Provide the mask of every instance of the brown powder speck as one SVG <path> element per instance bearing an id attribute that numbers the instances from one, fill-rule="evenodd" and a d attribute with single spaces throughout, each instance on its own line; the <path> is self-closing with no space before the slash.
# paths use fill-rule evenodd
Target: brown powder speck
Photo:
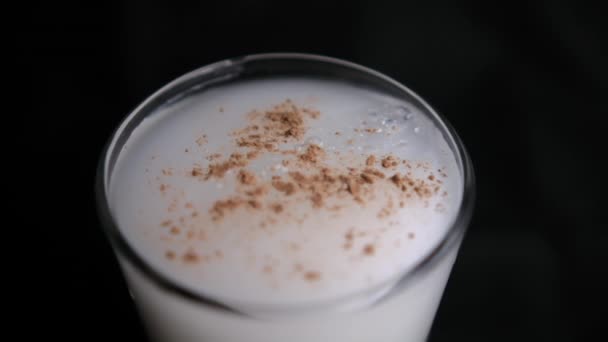
<path id="1" fill-rule="evenodd" d="M 279 203 L 274 203 L 276 204 L 271 205 L 271 209 L 277 214 L 282 212 L 284 208 L 283 209 L 283 205 Z"/>
<path id="2" fill-rule="evenodd" d="M 363 249 L 363 254 L 367 256 L 371 256 L 374 255 L 375 251 L 375 247 L 371 244 L 366 244 Z"/>
<path id="3" fill-rule="evenodd" d="M 244 158 L 242 154 L 237 153 L 233 153 L 230 157 L 228 161 L 221 163 L 211 164 L 205 177 L 206 180 L 212 177 L 219 178 L 224 177 L 225 173 L 229 170 L 233 168 L 242 167 L 246 166 L 248 164 L 248 160 Z"/>
<path id="4" fill-rule="evenodd" d="M 409 233 L 408 234 L 408 239 L 409 239 L 411 240 L 415 238 L 415 234 L 411 232 Z"/>
<path id="5" fill-rule="evenodd" d="M 267 274 L 271 274 L 273 271 L 273 270 L 272 266 L 268 265 L 265 265 L 262 270 L 263 272 Z"/>
<path id="6" fill-rule="evenodd" d="M 174 252 L 170 250 L 168 250 L 167 252 L 166 250 L 165 257 L 170 260 L 174 260 L 175 258 L 175 252 Z"/>
<path id="7" fill-rule="evenodd" d="M 386 168 L 390 168 L 395 167 L 398 165 L 399 161 L 397 158 L 391 155 L 388 156 L 382 159 L 381 163 L 382 167 Z"/>
<path id="8" fill-rule="evenodd" d="M 351 249 L 354 241 L 354 233 L 352 228 L 348 230 L 344 237 L 345 239 L 345 244 L 344 242 L 343 247 L 346 251 L 347 250 Z"/>
<path id="9" fill-rule="evenodd" d="M 435 176 L 432 174 L 427 177 L 429 179 L 427 180 L 434 181 L 435 180 Z"/>
<path id="10" fill-rule="evenodd" d="M 182 260 L 187 263 L 194 263 L 198 262 L 200 258 L 198 254 L 192 249 L 188 249 L 182 256 Z"/>
<path id="11" fill-rule="evenodd" d="M 161 184 L 159 188 L 161 192 L 165 192 L 168 187 L 167 185 L 163 184 Z"/>
<path id="12" fill-rule="evenodd" d="M 313 282 L 319 281 L 321 279 L 321 275 L 320 272 L 316 271 L 308 271 L 304 273 L 304 277 L 306 281 Z"/>
<path id="13" fill-rule="evenodd" d="M 172 220 L 166 220 L 162 222 L 161 225 L 163 227 L 168 227 L 172 224 Z"/>
<path id="14" fill-rule="evenodd" d="M 220 259 L 223 258 L 224 254 L 221 250 L 215 250 L 214 254 L 215 254 L 216 257 Z"/>
<path id="15" fill-rule="evenodd" d="M 261 197 L 267 194 L 268 190 L 268 187 L 266 186 L 258 186 L 252 190 L 246 191 L 246 195 L 253 197 Z"/>
<path id="16" fill-rule="evenodd" d="M 252 151 L 248 152 L 246 156 L 247 156 L 247 159 L 251 160 L 257 158 L 259 154 L 259 152 L 257 151 Z"/>
<path id="17" fill-rule="evenodd" d="M 314 144 L 310 144 L 307 148 L 306 152 L 300 155 L 299 157 L 302 161 L 314 164 L 316 164 L 325 154 L 324 150 L 319 146 Z"/>
<path id="18" fill-rule="evenodd" d="M 366 165 L 368 166 L 372 166 L 374 165 L 376 161 L 376 157 L 374 155 L 370 155 L 366 160 Z"/>
<path id="19" fill-rule="evenodd" d="M 390 179 L 393 184 L 397 186 L 400 190 L 404 192 L 408 190 L 408 186 L 414 185 L 413 184 L 413 183 L 410 179 L 410 178 L 406 176 L 403 176 L 399 173 L 397 173 L 390 177 Z"/>
<path id="20" fill-rule="evenodd" d="M 360 193 L 360 186 L 355 177 L 343 176 L 342 175 L 342 180 L 346 183 L 347 187 L 347 191 L 348 191 L 355 197 L 359 197 Z"/>
<path id="21" fill-rule="evenodd" d="M 261 134 L 250 134 L 252 135 L 248 135 L 247 138 L 249 140 L 255 141 L 259 141 L 261 138 Z"/>
<path id="22" fill-rule="evenodd" d="M 284 136 L 287 137 L 296 137 L 301 134 L 297 128 L 295 127 L 291 127 L 284 132 Z"/>
<path id="23" fill-rule="evenodd" d="M 188 240 L 194 239 L 196 237 L 196 233 L 192 230 L 189 230 L 186 235 Z"/>
<path id="24" fill-rule="evenodd" d="M 180 228 L 176 226 L 172 226 L 170 230 L 170 233 L 176 235 L 180 233 L 181 232 Z"/>
<path id="25" fill-rule="evenodd" d="M 256 179 L 255 175 L 251 172 L 243 169 L 244 170 L 240 170 L 238 175 L 237 176 L 238 181 L 242 184 L 245 185 L 252 185 L 256 183 Z"/>
<path id="26" fill-rule="evenodd" d="M 341 132 L 337 131 L 335 133 L 336 136 L 340 136 L 341 134 Z"/>
<path id="27" fill-rule="evenodd" d="M 294 184 L 290 182 L 285 182 L 278 180 L 273 180 L 272 182 L 272 186 L 278 191 L 282 192 L 286 195 L 290 195 L 294 193 L 296 189 Z"/>
<path id="28" fill-rule="evenodd" d="M 235 163 L 246 163 L 244 160 L 245 157 L 242 154 L 238 153 L 232 153 L 230 157 L 230 160 Z"/>
<path id="29" fill-rule="evenodd" d="M 223 113 L 224 111 L 224 109 L 221 105 L 219 108 L 219 112 Z"/>
<path id="30" fill-rule="evenodd" d="M 250 207 L 254 209 L 258 209 L 262 208 L 262 203 L 256 200 L 250 200 L 247 202 Z"/>
<path id="31" fill-rule="evenodd" d="M 187 153 L 189 152 L 189 149 L 187 148 L 185 148 L 184 152 Z"/>
<path id="32" fill-rule="evenodd" d="M 194 167 L 191 172 L 191 176 L 196 177 L 202 176 L 203 174 L 203 173 L 202 169 L 198 167 Z"/>
<path id="33" fill-rule="evenodd" d="M 400 201 L 399 203 L 399 207 L 402 208 L 404 208 L 405 204 L 404 201 Z"/>
<path id="34" fill-rule="evenodd" d="M 426 198 L 430 197 L 432 194 L 432 193 L 431 189 L 423 182 L 418 185 L 414 187 L 414 190 L 419 197 Z"/>
<path id="35" fill-rule="evenodd" d="M 265 112 L 265 118 L 273 124 L 267 126 L 274 132 L 286 137 L 301 138 L 304 134 L 304 122 L 299 108 L 293 104 L 290 100 L 286 100 L 286 101 L 276 106 L 272 110 Z"/>
<path id="36" fill-rule="evenodd" d="M 367 168 L 362 172 L 368 175 L 371 175 L 382 179 L 386 178 L 386 175 L 380 171 L 375 169 L 369 168 Z"/>
<path id="37" fill-rule="evenodd" d="M 392 208 L 388 206 L 383 208 L 378 212 L 377 217 L 377 218 L 382 219 L 387 217 L 391 215 L 392 211 Z"/>
<path id="38" fill-rule="evenodd" d="M 349 146 L 350 145 L 354 144 L 354 139 L 350 139 L 346 142 Z"/>
<path id="39" fill-rule="evenodd" d="M 184 207 L 188 209 L 193 209 L 194 207 L 192 203 L 190 202 L 186 202 L 188 203 L 185 203 Z"/>
<path id="40" fill-rule="evenodd" d="M 320 193 L 316 192 L 314 193 L 313 193 L 310 199 L 311 199 L 314 208 L 319 208 L 323 206 L 323 197 Z"/>
<path id="41" fill-rule="evenodd" d="M 373 184 L 374 182 L 374 180 L 372 176 L 368 174 L 364 173 L 363 172 L 360 176 L 365 182 L 369 184 Z"/>
<path id="42" fill-rule="evenodd" d="M 323 185 L 330 185 L 336 182 L 337 178 L 334 174 L 332 170 L 328 168 L 322 168 L 321 171 L 321 177 L 316 177 L 317 180 L 323 182 L 321 183 L 326 183 Z"/>
<path id="43" fill-rule="evenodd" d="M 229 199 L 216 201 L 211 209 L 209 210 L 213 220 L 217 220 L 223 217 L 227 211 L 233 210 L 239 207 L 243 202 L 243 200 L 239 198 L 231 198 Z"/>

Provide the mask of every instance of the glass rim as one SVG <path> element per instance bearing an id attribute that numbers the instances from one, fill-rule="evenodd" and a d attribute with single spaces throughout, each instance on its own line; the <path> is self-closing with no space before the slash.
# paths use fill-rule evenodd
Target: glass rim
<path id="1" fill-rule="evenodd" d="M 116 127 L 104 147 L 98 164 L 95 182 L 95 194 L 98 213 L 102 227 L 109 239 L 115 253 L 119 253 L 155 284 L 186 299 L 227 312 L 244 316 L 252 316 L 242 310 L 195 292 L 172 280 L 150 264 L 129 244 L 119 229 L 111 210 L 107 194 L 113 169 L 110 168 L 112 155 L 117 152 L 117 157 L 122 146 L 120 139 L 125 131 L 136 128 L 138 123 L 132 121 L 140 115 L 147 116 L 160 106 L 177 100 L 201 82 L 196 82 L 173 97 L 159 101 L 159 98 L 178 86 L 203 76 L 218 73 L 217 77 L 221 80 L 220 72 L 229 69 L 240 72 L 246 68 L 246 64 L 252 62 L 268 62 L 282 60 L 290 60 L 296 62 L 324 63 L 341 67 L 373 77 L 381 82 L 388 83 L 411 97 L 416 101 L 415 105 L 433 120 L 447 140 L 450 149 L 455 156 L 463 182 L 463 190 L 459 208 L 442 239 L 416 263 L 397 277 L 395 285 L 379 299 L 373 302 L 372 306 L 399 292 L 402 287 L 418 274 L 427 270 L 444 257 L 451 250 L 464 234 L 468 227 L 472 215 L 475 198 L 475 182 L 474 171 L 468 154 L 458 135 L 448 121 L 415 92 L 399 82 L 375 70 L 344 60 L 320 55 L 301 53 L 263 53 L 222 60 L 196 69 L 186 73 L 169 82 L 142 101 L 122 119 L 121 123 Z M 356 296 L 359 292 L 346 294 L 335 300 L 352 296 Z M 213 84 L 214 79 L 210 79 L 207 84 Z"/>

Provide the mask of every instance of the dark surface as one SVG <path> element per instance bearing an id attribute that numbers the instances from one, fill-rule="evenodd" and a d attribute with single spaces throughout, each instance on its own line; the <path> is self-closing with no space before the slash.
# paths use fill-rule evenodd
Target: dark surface
<path id="1" fill-rule="evenodd" d="M 433 1 L 395 4 L 377 0 L 359 4 L 343 1 L 306 1 L 288 5 L 280 1 L 251 1 L 168 3 L 162 4 L 139 1 L 90 5 L 28 4 L 27 16 L 17 31 L 18 66 L 23 66 L 26 110 L 33 112 L 12 133 L 27 141 L 18 172 L 41 184 L 33 191 L 20 189 L 13 193 L 22 210 L 19 217 L 34 228 L 17 245 L 33 257 L 24 273 L 42 284 L 26 294 L 37 309 L 22 317 L 30 328 L 22 331 L 65 341 L 79 341 L 91 339 L 143 341 L 143 333 L 119 271 L 95 214 L 93 188 L 95 169 L 102 147 L 116 125 L 135 105 L 166 82 L 194 68 L 229 57 L 258 52 L 291 51 L 318 53 L 351 60 L 388 74 L 414 89 L 444 114 L 460 134 L 471 155 L 477 173 L 478 199 L 474 218 L 440 308 L 430 341 L 584 341 L 601 334 L 602 312 L 605 308 L 607 235 L 605 174 L 608 71 L 606 16 L 598 8 L 576 2 L 532 1 L 491 5 L 484 1 Z"/>

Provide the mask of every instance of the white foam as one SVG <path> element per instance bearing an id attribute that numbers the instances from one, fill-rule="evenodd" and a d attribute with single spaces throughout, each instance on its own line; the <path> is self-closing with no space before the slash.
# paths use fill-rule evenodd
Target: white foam
<path id="1" fill-rule="evenodd" d="M 413 266 L 436 245 L 445 234 L 458 211 L 463 191 L 462 178 L 453 155 L 438 128 L 416 108 L 403 101 L 344 83 L 307 79 L 268 79 L 218 87 L 187 98 L 160 109 L 136 128 L 120 155 L 111 178 L 109 197 L 112 211 L 124 236 L 145 261 L 176 282 L 196 292 L 236 305 L 297 305 L 334 299 L 374 288 L 387 289 L 398 276 Z M 286 209 L 277 217 L 265 210 L 238 209 L 220 221 L 212 220 L 209 210 L 215 202 L 233 196 L 237 190 L 236 169 L 230 170 L 223 178 L 204 180 L 189 175 L 194 166 L 206 171 L 211 162 L 206 158 L 215 153 L 222 153 L 221 161 L 234 152 L 247 153 L 247 148 L 237 148 L 230 133 L 248 125 L 246 117 L 253 109 L 265 110 L 288 99 L 300 107 L 313 108 L 320 112 L 319 119 L 306 119 L 308 129 L 303 140 L 285 143 L 281 148 L 302 151 L 311 144 L 321 145 L 327 154 L 326 163 L 336 168 L 359 167 L 370 153 L 379 156 L 391 155 L 411 162 L 412 170 L 402 163 L 395 169 L 378 168 L 389 176 L 397 172 L 411 172 L 414 177 L 425 179 L 431 174 L 442 181 L 440 192 L 424 199 L 410 199 L 402 209 L 390 182 L 376 182 L 377 198 L 361 205 L 353 201 L 335 200 L 343 207 L 339 211 L 319 210 L 299 195 L 287 196 L 271 191 L 264 203 L 282 202 Z M 298 171 L 298 165 L 282 165 L 283 155 L 265 152 L 247 166 L 259 179 L 269 181 L 273 175 L 286 176 L 289 171 Z M 389 217 L 378 218 L 378 213 L 386 206 L 389 195 L 393 197 L 396 209 Z M 182 257 L 190 251 L 196 254 L 199 262 L 185 262 Z M 350 231 L 356 236 L 350 247 L 344 249 L 345 237 Z M 374 245 L 373 254 L 363 252 L 368 244 Z M 179 234 L 171 234 L 170 229 L 174 225 L 179 227 Z M 166 257 L 167 250 L 175 254 L 173 261 Z M 260 228 L 271 217 L 277 221 Z"/>

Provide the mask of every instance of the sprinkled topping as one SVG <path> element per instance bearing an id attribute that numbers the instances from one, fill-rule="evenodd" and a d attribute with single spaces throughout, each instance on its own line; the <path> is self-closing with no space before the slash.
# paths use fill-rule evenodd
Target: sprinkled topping
<path id="1" fill-rule="evenodd" d="M 240 169 L 238 176 L 238 180 L 241 184 L 246 185 L 254 185 L 256 182 L 256 177 L 252 172 L 242 169 L 241 171 Z"/>
<path id="2" fill-rule="evenodd" d="M 320 147 L 316 145 L 309 145 L 307 148 L 305 153 L 299 156 L 300 160 L 313 164 L 316 164 L 323 157 L 325 153 L 323 149 Z"/>
<path id="3" fill-rule="evenodd" d="M 218 178 L 222 178 L 228 170 L 235 168 L 247 166 L 248 162 L 242 154 L 237 153 L 233 153 L 227 161 L 220 163 L 210 164 L 207 174 L 205 175 L 205 179 L 208 179 L 212 177 Z M 194 168 L 193 170 L 193 177 L 194 175 Z"/>
<path id="4" fill-rule="evenodd" d="M 393 168 L 395 167 L 399 164 L 399 160 L 395 157 L 391 155 L 388 156 L 382 159 L 381 163 L 382 167 L 387 168 Z"/>
<path id="5" fill-rule="evenodd" d="M 336 123 L 332 112 L 321 112 L 314 105 L 327 106 L 325 101 L 302 100 L 303 96 L 263 108 L 246 107 L 239 113 L 231 103 L 213 104 L 200 115 L 211 115 L 217 120 L 229 120 L 222 133 L 212 125 L 193 127 L 183 135 L 178 148 L 170 151 L 181 155 L 153 152 L 158 157 L 146 162 L 146 176 L 152 192 L 157 195 L 162 206 L 158 213 L 142 213 L 141 217 L 152 217 L 150 224 L 144 227 L 146 236 L 160 244 L 160 260 L 186 279 L 202 279 L 204 290 L 210 282 L 221 291 L 237 279 L 221 268 L 230 267 L 257 286 L 255 291 L 276 291 L 277 296 L 293 290 L 320 294 L 337 289 L 336 282 L 358 281 L 366 286 L 382 279 L 384 270 L 403 267 L 403 259 L 430 235 L 425 231 L 416 241 L 414 232 L 428 228 L 423 225 L 412 229 L 412 225 L 427 221 L 408 218 L 425 210 L 435 216 L 450 210 L 447 182 L 448 168 L 423 160 L 407 159 L 415 139 L 409 139 L 406 147 L 385 141 L 390 134 L 401 134 L 397 119 L 386 120 L 379 118 Z M 393 126 L 379 126 L 385 120 Z"/>
<path id="6" fill-rule="evenodd" d="M 370 166 L 370 167 L 374 165 L 376 162 L 376 157 L 373 155 L 371 155 L 367 157 L 366 162 L 366 166 Z"/>
<path id="7" fill-rule="evenodd" d="M 310 282 L 315 282 L 320 280 L 321 279 L 321 275 L 320 272 L 316 271 L 308 271 L 304 273 L 304 279 Z"/>
<path id="8" fill-rule="evenodd" d="M 195 263 L 199 261 L 199 256 L 194 249 L 188 249 L 182 256 L 182 260 L 186 263 Z"/>

